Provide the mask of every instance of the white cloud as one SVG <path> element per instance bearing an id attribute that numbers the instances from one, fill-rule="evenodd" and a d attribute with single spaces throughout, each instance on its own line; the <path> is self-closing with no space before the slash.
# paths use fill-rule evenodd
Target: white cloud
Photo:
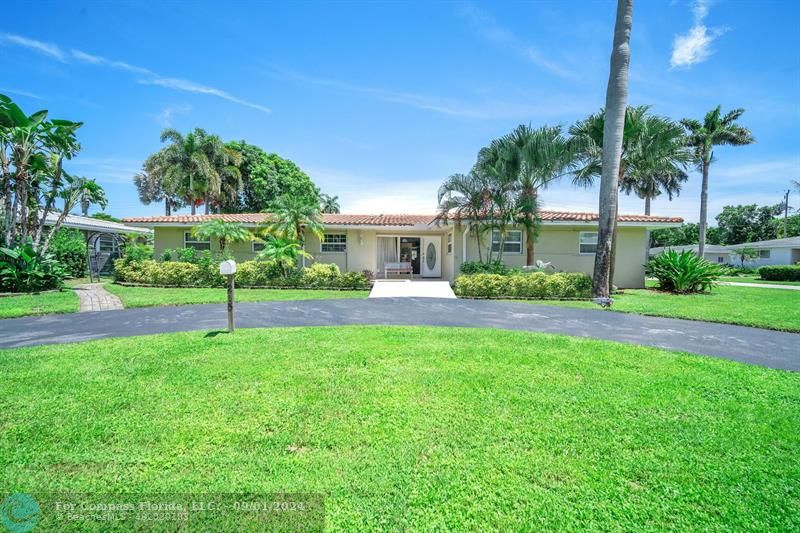
<path id="1" fill-rule="evenodd" d="M 53 58 L 64 63 L 66 60 L 65 55 L 61 49 L 56 45 L 28 38 L 13 34 L 0 34 L 0 42 L 13 45 L 25 47 L 36 52 Z"/>
<path id="2" fill-rule="evenodd" d="M 72 48 L 69 53 L 71 58 L 83 63 L 111 68 L 145 76 L 139 83 L 160 86 L 182 91 L 215 96 L 222 99 L 267 113 L 272 112 L 269 108 L 240 98 L 225 91 L 188 80 L 162 76 L 149 69 L 124 62 L 89 53 L 78 49 Z M 21 46 L 56 59 L 62 62 L 67 63 L 67 55 L 56 45 L 43 42 L 12 34 L 0 34 L 0 43 Z"/>
<path id="3" fill-rule="evenodd" d="M 524 57 L 538 66 L 556 75 L 573 81 L 579 78 L 578 74 L 573 70 L 567 67 L 563 67 L 535 46 L 523 42 L 510 30 L 500 25 L 490 14 L 471 4 L 467 4 L 460 9 L 460 14 L 468 19 L 477 32 L 485 39 L 492 42 L 513 48 Z"/>
<path id="4" fill-rule="evenodd" d="M 143 84 L 156 85 L 181 91 L 211 95 L 267 113 L 272 112 L 269 108 L 242 99 L 234 96 L 222 90 L 200 84 L 187 80 L 175 78 L 161 77 L 139 79 L 139 83 Z"/>
<path id="5" fill-rule="evenodd" d="M 709 28 L 703 23 L 709 12 L 710 0 L 695 0 L 692 9 L 694 24 L 685 35 L 675 36 L 670 63 L 672 67 L 689 67 L 705 60 L 712 54 L 711 45 L 714 40 L 726 32 L 727 28 Z"/>
<path id="6" fill-rule="evenodd" d="M 172 127 L 172 118 L 178 114 L 185 114 L 190 112 L 192 108 L 187 103 L 182 105 L 169 105 L 163 108 L 161 112 L 157 115 L 156 120 L 158 123 L 164 127 Z"/>
<path id="7" fill-rule="evenodd" d="M 31 98 L 39 100 L 45 100 L 43 97 L 31 92 L 19 89 L 5 88 L 0 87 L 0 94 L 8 93 Z"/>

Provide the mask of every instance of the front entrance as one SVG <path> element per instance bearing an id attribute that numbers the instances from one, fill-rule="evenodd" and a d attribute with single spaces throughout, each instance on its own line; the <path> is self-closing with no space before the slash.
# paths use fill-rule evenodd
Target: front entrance
<path id="1" fill-rule="evenodd" d="M 386 272 L 395 272 L 399 269 L 405 269 L 404 273 L 413 277 L 440 278 L 442 273 L 441 260 L 441 235 L 435 235 L 429 236 L 377 235 L 377 251 L 376 272 L 379 277 L 387 277 Z"/>
<path id="2" fill-rule="evenodd" d="M 413 275 L 420 275 L 420 261 L 421 239 L 417 237 L 401 237 L 400 240 L 399 259 L 401 263 L 411 263 Z"/>

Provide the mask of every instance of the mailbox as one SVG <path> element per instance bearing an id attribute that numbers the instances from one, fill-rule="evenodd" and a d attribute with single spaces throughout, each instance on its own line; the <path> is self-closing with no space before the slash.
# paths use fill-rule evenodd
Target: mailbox
<path id="1" fill-rule="evenodd" d="M 232 275 L 236 273 L 236 262 L 233 260 L 225 260 L 220 263 L 219 271 L 221 275 Z"/>

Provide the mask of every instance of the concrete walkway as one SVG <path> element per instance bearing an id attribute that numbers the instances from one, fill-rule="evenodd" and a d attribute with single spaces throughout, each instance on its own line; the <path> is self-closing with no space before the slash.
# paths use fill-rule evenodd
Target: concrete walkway
<path id="1" fill-rule="evenodd" d="M 239 303 L 236 309 L 237 328 L 300 326 L 373 325 L 414 325 L 483 327 L 562 334 L 603 339 L 707 355 L 779 369 L 800 371 L 800 335 L 739 326 L 644 316 L 598 310 L 566 308 L 511 302 L 418 298 L 379 298 L 363 300 L 321 300 Z M 0 320 L 0 348 L 83 341 L 95 339 L 195 330 L 224 330 L 226 326 L 226 307 L 220 304 L 172 307 L 139 308 L 116 311 L 43 316 Z"/>
<path id="2" fill-rule="evenodd" d="M 784 285 L 776 284 L 737 282 L 719 282 L 719 285 L 724 285 L 746 287 L 776 289 L 793 290 L 800 291 L 800 285 Z"/>
<path id="3" fill-rule="evenodd" d="M 376 280 L 368 298 L 394 298 L 398 297 L 443 298 L 455 299 L 456 297 L 449 283 L 445 281 L 405 280 Z"/>
<path id="4" fill-rule="evenodd" d="M 88 312 L 101 311 L 120 310 L 124 308 L 120 299 L 106 290 L 101 283 L 93 283 L 89 284 L 79 285 L 74 288 L 80 302 L 79 312 Z"/>

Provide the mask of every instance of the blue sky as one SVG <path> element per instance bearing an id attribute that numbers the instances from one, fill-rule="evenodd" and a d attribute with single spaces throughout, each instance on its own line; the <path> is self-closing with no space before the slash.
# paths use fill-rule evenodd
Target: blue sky
<path id="1" fill-rule="evenodd" d="M 295 2 L 279 4 L 234 2 L 11 2 L 0 27 L 0 91 L 11 96 L 29 112 L 46 107 L 53 117 L 85 121 L 80 133 L 83 151 L 68 167 L 72 172 L 98 179 L 110 196 L 109 212 L 119 217 L 162 213 L 162 205 L 141 206 L 131 179 L 145 157 L 159 148 L 158 133 L 167 125 L 184 131 L 200 126 L 228 140 L 243 139 L 296 161 L 326 193 L 339 195 L 344 212 L 434 212 L 437 185 L 451 173 L 469 171 L 479 148 L 521 123 L 568 125 L 601 107 L 604 102 L 615 2 L 549 1 L 530 3 Z M 800 179 L 800 30 L 800 5 L 790 1 L 639 1 L 635 4 L 629 104 L 652 104 L 654 112 L 676 118 L 699 117 L 715 106 L 746 108 L 742 123 L 751 128 L 758 142 L 746 148 L 719 148 L 711 176 L 710 207 L 712 216 L 728 203 L 777 203 L 790 179 Z M 544 207 L 596 212 L 597 190 L 575 190 L 565 181 L 544 192 Z M 656 199 L 653 212 L 698 219 L 699 177 L 694 171 L 679 200 Z M 642 213 L 642 200 L 622 196 L 622 212 Z"/>

